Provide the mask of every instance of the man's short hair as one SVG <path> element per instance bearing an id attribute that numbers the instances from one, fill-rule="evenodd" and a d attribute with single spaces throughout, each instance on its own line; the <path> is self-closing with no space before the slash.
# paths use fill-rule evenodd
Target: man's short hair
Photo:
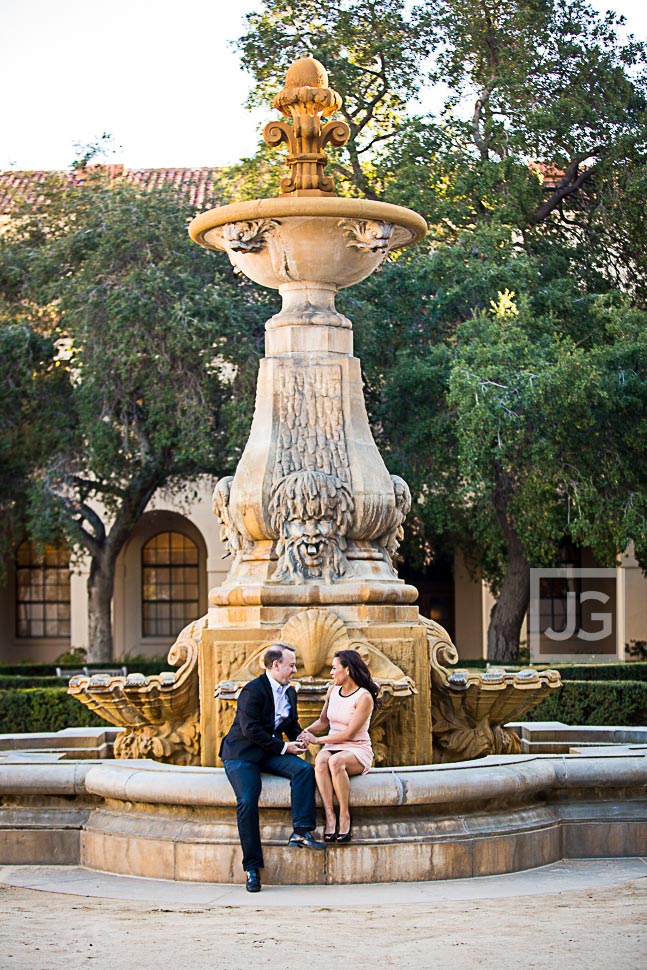
<path id="1" fill-rule="evenodd" d="M 280 643 L 276 643 L 267 649 L 263 657 L 263 662 L 266 669 L 269 669 L 275 661 L 281 661 L 285 650 L 288 650 L 295 654 L 294 648 L 286 644 Z"/>

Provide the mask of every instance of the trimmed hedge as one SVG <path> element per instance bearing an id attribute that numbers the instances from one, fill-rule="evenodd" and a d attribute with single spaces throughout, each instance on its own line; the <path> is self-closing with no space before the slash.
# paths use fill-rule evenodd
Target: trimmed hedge
<path id="1" fill-rule="evenodd" d="M 0 690 L 0 734 L 54 732 L 70 727 L 97 726 L 106 726 L 107 722 L 66 692 L 66 688 L 44 688 L 46 689 Z"/>
<path id="2" fill-rule="evenodd" d="M 563 680 L 630 680 L 647 681 L 647 662 L 629 662 L 625 663 L 601 663 L 579 664 L 538 663 L 531 665 L 539 669 L 556 669 L 560 671 Z M 29 679 L 30 683 L 21 684 L 16 682 L 15 687 L 60 685 L 81 668 L 81 664 L 66 666 L 51 664 L 0 664 L 0 689 L 4 688 L 6 677 L 21 677 Z M 141 673 L 147 676 L 157 674 L 164 670 L 170 669 L 168 661 L 163 657 L 149 659 L 117 660 L 110 663 L 85 664 L 94 670 L 110 670 L 125 665 L 130 673 Z M 477 670 L 484 670 L 489 662 L 482 659 L 461 659 L 457 662 L 459 667 Z M 504 664 L 506 670 L 512 672 L 528 665 L 518 664 Z M 60 666 L 63 673 L 61 679 L 55 676 L 56 666 Z M 35 683 L 45 678 L 43 683 Z"/>
<path id="3" fill-rule="evenodd" d="M 36 688 L 67 688 L 71 674 L 65 674 L 61 677 L 53 676 L 5 676 L 0 671 L 0 690 L 6 690 Z M 157 674 L 162 670 L 174 670 L 168 664 L 154 671 L 146 671 L 138 670 L 132 672 L 143 673 L 147 676 Z"/>
<path id="4" fill-rule="evenodd" d="M 68 678 L 52 676 L 36 676 L 32 677 L 24 676 L 5 676 L 0 673 L 0 690 L 13 690 L 33 688 L 59 687 L 67 687 Z"/>
<path id="5" fill-rule="evenodd" d="M 566 680 L 559 691 L 551 695 L 537 707 L 524 716 L 524 720 L 533 721 L 560 721 L 568 725 L 647 726 L 647 683 L 640 681 L 574 681 Z"/>
<path id="6" fill-rule="evenodd" d="M 109 663 L 81 663 L 73 665 L 43 664 L 0 664 L 0 678 L 11 676 L 21 676 L 30 678 L 52 677 L 60 684 L 64 678 L 68 679 L 84 665 L 93 670 L 112 670 L 125 665 L 129 673 L 141 673 L 147 676 L 157 674 L 164 670 L 170 669 L 165 656 L 143 660 L 138 659 L 128 660 L 116 660 Z M 63 678 L 56 678 L 56 667 L 62 669 Z"/>
<path id="7" fill-rule="evenodd" d="M 570 664 L 558 665 L 541 664 L 542 668 L 550 667 L 559 671 L 563 681 L 636 681 L 647 682 L 647 663 L 639 662 L 628 662 L 630 663 L 596 664 Z"/>
<path id="8" fill-rule="evenodd" d="M 563 681 L 613 681 L 626 680 L 647 682 L 647 662 L 639 662 L 629 661 L 625 663 L 563 663 L 538 662 L 531 664 L 502 664 L 490 663 L 493 667 L 502 666 L 509 672 L 514 672 L 530 665 L 537 670 L 549 669 L 559 670 Z M 478 659 L 464 659 L 459 656 L 458 667 L 473 670 L 485 670 L 489 661 Z"/>

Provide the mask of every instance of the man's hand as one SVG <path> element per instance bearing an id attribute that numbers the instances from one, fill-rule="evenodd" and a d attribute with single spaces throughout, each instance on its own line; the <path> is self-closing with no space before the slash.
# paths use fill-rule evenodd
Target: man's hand
<path id="1" fill-rule="evenodd" d="M 289 742 L 286 749 L 286 753 L 298 755 L 303 754 L 307 749 L 307 744 L 303 741 L 296 740 L 298 741 Z"/>

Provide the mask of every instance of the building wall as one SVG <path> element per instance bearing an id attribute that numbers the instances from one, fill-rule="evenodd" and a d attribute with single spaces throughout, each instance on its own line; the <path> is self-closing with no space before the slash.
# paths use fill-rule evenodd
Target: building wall
<path id="1" fill-rule="evenodd" d="M 625 641 L 638 640 L 647 641 L 647 579 L 638 564 L 632 547 L 622 556 L 622 564 L 624 573 L 625 617 Z"/>
<path id="2" fill-rule="evenodd" d="M 461 660 L 479 659 L 484 656 L 484 645 L 486 641 L 487 626 L 484 622 L 484 604 L 488 590 L 480 579 L 470 574 L 461 551 L 457 549 L 454 560 L 455 629 L 455 641 Z"/>

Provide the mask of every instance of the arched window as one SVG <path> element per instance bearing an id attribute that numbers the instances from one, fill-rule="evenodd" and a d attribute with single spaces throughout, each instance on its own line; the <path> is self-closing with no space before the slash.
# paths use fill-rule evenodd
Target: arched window
<path id="1" fill-rule="evenodd" d="M 199 588 L 198 549 L 195 543 L 182 533 L 167 531 L 156 534 L 142 547 L 142 636 L 175 636 L 187 624 L 198 617 L 199 607 Z"/>
<path id="2" fill-rule="evenodd" d="M 18 638 L 35 638 L 39 637 L 70 638 L 70 590 L 69 551 L 65 545 L 50 545 L 40 546 L 30 541 L 24 541 L 18 547 L 16 553 L 16 633 Z"/>

